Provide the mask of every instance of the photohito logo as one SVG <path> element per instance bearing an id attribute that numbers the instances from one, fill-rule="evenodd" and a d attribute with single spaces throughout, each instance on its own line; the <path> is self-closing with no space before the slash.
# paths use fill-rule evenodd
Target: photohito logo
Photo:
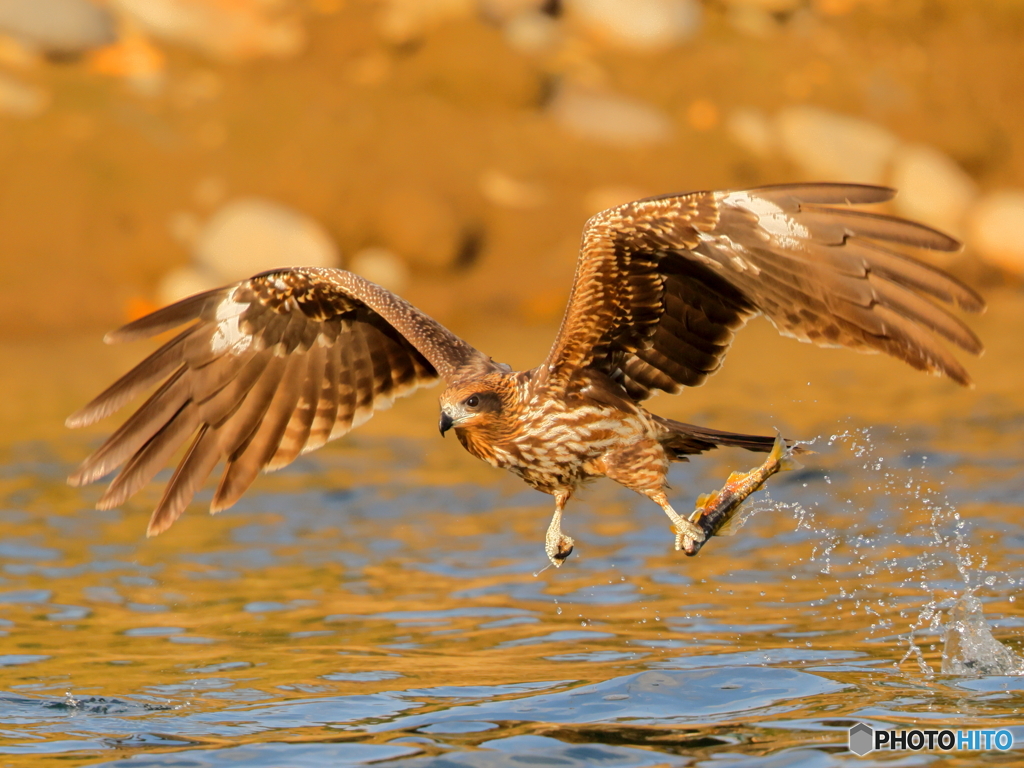
<path id="1" fill-rule="evenodd" d="M 951 751 L 958 750 L 971 751 L 1010 750 L 1014 743 L 1013 733 L 1005 729 L 954 730 L 950 729 L 877 730 L 864 723 L 858 723 L 849 729 L 848 743 L 850 751 L 859 756 L 878 750 L 908 750 L 913 751 L 932 750 Z"/>

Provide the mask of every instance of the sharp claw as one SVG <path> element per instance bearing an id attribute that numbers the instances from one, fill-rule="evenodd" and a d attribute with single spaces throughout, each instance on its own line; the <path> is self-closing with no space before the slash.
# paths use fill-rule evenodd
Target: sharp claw
<path id="1" fill-rule="evenodd" d="M 702 528 L 689 520 L 682 519 L 682 525 L 677 525 L 676 529 L 675 548 L 677 551 L 682 550 L 690 554 L 697 549 L 696 545 L 705 541 L 706 535 Z"/>
<path id="2" fill-rule="evenodd" d="M 574 545 L 574 539 L 563 534 L 555 541 L 551 541 L 547 542 L 545 549 L 547 555 L 552 564 L 557 568 L 561 566 L 565 559 L 572 553 Z"/>

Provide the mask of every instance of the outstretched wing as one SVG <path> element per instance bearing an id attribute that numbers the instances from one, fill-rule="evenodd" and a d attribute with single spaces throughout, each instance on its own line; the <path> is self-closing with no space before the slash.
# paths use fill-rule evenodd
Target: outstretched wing
<path id="1" fill-rule="evenodd" d="M 93 482 L 127 463 L 98 502 L 100 508 L 116 507 L 143 487 L 187 440 L 192 439 L 151 519 L 147 533 L 154 536 L 170 526 L 221 461 L 227 463 L 210 508 L 213 513 L 234 504 L 261 471 L 284 467 L 298 456 L 348 432 L 398 397 L 452 375 L 464 365 L 490 365 L 490 360 L 398 296 L 354 274 L 338 269 L 300 268 L 267 272 L 245 281 L 188 298 L 138 320 L 106 336 L 108 344 L 145 338 L 191 322 L 186 328 L 66 421 L 69 427 L 86 426 L 114 412 L 142 392 L 161 383 L 149 399 L 68 479 L 73 486 Z"/>
<path id="2" fill-rule="evenodd" d="M 751 317 L 763 313 L 782 334 L 823 346 L 840 346 L 890 354 L 919 369 L 945 375 L 967 386 L 969 375 L 938 337 L 976 355 L 983 349 L 979 339 L 936 300 L 974 313 L 985 308 L 980 296 L 945 273 L 913 259 L 898 249 L 908 247 L 942 251 L 957 251 L 958 241 L 926 226 L 885 215 L 850 209 L 849 205 L 884 202 L 896 193 L 884 187 L 843 184 L 793 184 L 730 192 L 703 192 L 650 198 L 598 213 L 586 225 L 572 292 L 560 331 L 543 369 L 552 387 L 565 389 L 579 370 L 594 366 L 621 383 L 633 398 L 644 399 L 656 390 L 678 393 L 684 386 L 698 386 L 720 367 L 735 332 Z"/>

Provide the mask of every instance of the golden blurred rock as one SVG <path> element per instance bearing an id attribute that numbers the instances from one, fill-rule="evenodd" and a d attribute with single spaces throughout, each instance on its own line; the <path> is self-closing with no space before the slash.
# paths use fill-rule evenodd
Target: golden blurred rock
<path id="1" fill-rule="evenodd" d="M 962 236 L 965 216 L 978 195 L 977 186 L 971 177 L 955 162 L 945 154 L 930 146 L 919 144 L 904 144 L 897 148 L 893 161 L 890 182 L 899 192 L 894 201 L 895 208 L 902 214 L 944 230 L 956 236 Z"/>
<path id="2" fill-rule="evenodd" d="M 1016 275 L 1024 277 L 1024 190 L 1003 190 L 983 195 L 970 210 L 968 222 L 969 246 L 987 262 Z"/>
<path id="3" fill-rule="evenodd" d="M 197 183 L 193 190 L 192 197 L 196 204 L 205 208 L 211 208 L 221 203 L 225 198 L 227 191 L 227 185 L 225 180 L 221 177 L 211 175 L 204 178 Z"/>
<path id="4" fill-rule="evenodd" d="M 454 263 L 458 252 L 462 234 L 462 227 L 453 206 L 444 198 L 412 183 L 394 187 L 383 199 L 376 212 L 377 235 L 384 245 L 414 265 L 438 269 L 450 268 Z"/>
<path id="5" fill-rule="evenodd" d="M 198 216 L 190 211 L 178 211 L 170 215 L 168 222 L 168 229 L 172 237 L 181 245 L 190 248 L 195 244 L 202 229 L 202 224 Z"/>
<path id="6" fill-rule="evenodd" d="M 601 42 L 637 51 L 656 51 L 666 49 L 692 38 L 699 30 L 702 20 L 702 6 L 694 0 L 566 0 L 567 16 L 578 21 Z"/>
<path id="7" fill-rule="evenodd" d="M 226 281 L 195 266 L 189 265 L 172 270 L 164 275 L 158 284 L 156 291 L 156 301 L 158 306 L 165 306 L 179 300 L 195 294 L 216 288 L 225 283 Z"/>
<path id="8" fill-rule="evenodd" d="M 725 4 L 729 7 L 740 7 L 753 8 L 774 14 L 780 14 L 793 12 L 804 5 L 804 0 L 725 0 Z"/>
<path id="9" fill-rule="evenodd" d="M 290 266 L 312 266 L 331 267 L 338 266 L 340 261 L 338 251 L 330 236 L 320 224 L 301 213 L 269 200 L 253 197 L 231 201 L 216 212 L 196 236 L 195 259 L 198 267 L 226 282 L 240 280 L 267 269 Z"/>
<path id="10" fill-rule="evenodd" d="M 479 12 L 484 18 L 501 23 L 506 23 L 526 13 L 535 12 L 542 12 L 547 0 L 477 0 Z M 550 18 L 550 14 L 544 14 Z"/>
<path id="11" fill-rule="evenodd" d="M 766 9 L 757 6 L 741 4 L 734 4 L 727 7 L 727 18 L 733 29 L 742 35 L 753 38 L 760 39 L 770 38 L 782 29 L 782 24 L 779 18 Z"/>
<path id="12" fill-rule="evenodd" d="M 74 55 L 110 44 L 117 38 L 114 20 L 106 9 L 88 0 L 0 0 L 0 31 L 11 35 L 34 49 L 53 55 Z"/>
<path id="13" fill-rule="evenodd" d="M 561 23 L 548 14 L 531 10 L 522 13 L 507 21 L 503 26 L 505 39 L 509 46 L 515 50 L 528 54 L 536 54 L 543 53 L 552 49 L 561 41 Z"/>
<path id="14" fill-rule="evenodd" d="M 686 109 L 686 119 L 690 126 L 698 131 L 708 131 L 717 127 L 720 121 L 720 113 L 716 104 L 707 98 L 699 98 L 691 102 Z"/>
<path id="15" fill-rule="evenodd" d="M 611 145 L 623 147 L 639 147 L 668 142 L 672 133 L 672 122 L 662 111 L 637 99 L 596 91 L 572 84 L 568 84 L 559 89 L 549 107 L 549 112 L 561 128 L 579 137 Z"/>
<path id="16" fill-rule="evenodd" d="M 27 70 L 38 66 L 41 62 L 41 56 L 33 47 L 13 36 L 0 32 L 0 65 L 11 68 Z"/>
<path id="17" fill-rule="evenodd" d="M 480 190 L 485 199 L 499 206 L 514 209 L 527 209 L 539 207 L 546 201 L 547 195 L 543 187 L 538 184 L 516 178 L 494 168 L 483 171 L 480 178 Z"/>
<path id="18" fill-rule="evenodd" d="M 401 258 L 386 248 L 373 247 L 364 249 L 355 254 L 346 266 L 347 269 L 387 289 L 397 293 L 404 291 L 409 284 L 409 269 Z"/>
<path id="19" fill-rule="evenodd" d="M 0 72 L 0 113 L 22 118 L 29 118 L 37 116 L 46 110 L 50 103 L 50 97 L 47 92 L 36 86 L 14 78 Z"/>
<path id="20" fill-rule="evenodd" d="M 122 78 L 130 84 L 136 92 L 149 96 L 155 96 L 161 92 L 165 83 L 166 67 L 166 56 L 147 36 L 137 31 L 133 31 L 125 34 L 114 44 L 94 52 L 89 59 L 89 67 L 91 71 L 105 75 Z"/>
<path id="21" fill-rule="evenodd" d="M 780 110 L 775 119 L 775 126 L 784 153 L 811 178 L 839 181 L 882 184 L 887 180 L 889 168 L 900 139 L 884 128 L 869 121 L 810 106 L 794 106 Z"/>
<path id="22" fill-rule="evenodd" d="M 397 45 L 405 44 L 422 37 L 429 31 L 441 23 L 449 20 L 472 17 L 476 10 L 473 0 L 382 0 L 377 26 L 380 34 L 387 42 Z"/>
<path id="23" fill-rule="evenodd" d="M 618 186 L 610 185 L 595 188 L 587 192 L 583 199 L 585 213 L 590 216 L 602 211 L 644 198 L 648 194 L 637 188 L 628 186 Z"/>
<path id="24" fill-rule="evenodd" d="M 148 32 L 161 38 L 188 46 L 218 58 L 240 60 L 269 56 L 283 58 L 296 55 L 304 48 L 306 40 L 305 32 L 296 14 L 289 11 L 289 5 L 281 0 L 109 0 L 112 6 Z"/>
<path id="25" fill-rule="evenodd" d="M 729 115 L 725 123 L 725 129 L 732 139 L 747 151 L 758 158 L 765 159 L 774 155 L 779 149 L 779 142 L 774 125 L 770 118 L 761 111 L 753 108 L 738 108 Z"/>

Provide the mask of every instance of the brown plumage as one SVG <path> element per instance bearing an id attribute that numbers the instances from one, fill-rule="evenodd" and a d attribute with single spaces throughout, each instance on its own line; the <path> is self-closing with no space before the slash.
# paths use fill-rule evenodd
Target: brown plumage
<path id="1" fill-rule="evenodd" d="M 496 363 L 390 292 L 342 269 L 286 268 L 192 297 L 131 323 L 106 338 L 112 343 L 151 336 L 188 323 L 186 328 L 67 421 L 71 428 L 91 424 L 157 384 L 155 392 L 68 481 L 76 485 L 92 482 L 125 465 L 98 504 L 104 508 L 118 505 L 142 488 L 186 441 L 191 441 L 149 523 L 150 536 L 172 525 L 219 463 L 225 465 L 210 509 L 214 513 L 235 503 L 261 470 L 274 470 L 352 429 L 400 396 L 443 378 L 440 432 L 453 428 L 467 451 L 555 497 L 556 511 L 547 535 L 546 552 L 557 566 L 570 553 L 573 541 L 560 532 L 561 509 L 587 478 L 607 476 L 657 502 L 675 524 L 679 544 L 704 534 L 673 511 L 663 491 L 669 463 L 723 444 L 768 452 L 775 438 L 733 434 L 676 422 L 649 413 L 640 403 L 657 391 L 677 393 L 717 372 L 737 330 L 755 315 L 763 314 L 781 333 L 822 346 L 840 346 L 892 355 L 919 369 L 968 385 L 970 377 L 941 340 L 977 355 L 983 347 L 975 335 L 943 305 L 978 313 L 985 304 L 976 293 L 943 272 L 908 257 L 907 248 L 954 251 L 960 244 L 936 230 L 898 218 L 855 210 L 850 205 L 884 202 L 895 194 L 888 188 L 845 184 L 796 184 L 733 192 L 702 192 L 651 198 L 601 212 L 587 222 L 568 309 L 549 355 L 539 367 L 518 373 Z"/>

